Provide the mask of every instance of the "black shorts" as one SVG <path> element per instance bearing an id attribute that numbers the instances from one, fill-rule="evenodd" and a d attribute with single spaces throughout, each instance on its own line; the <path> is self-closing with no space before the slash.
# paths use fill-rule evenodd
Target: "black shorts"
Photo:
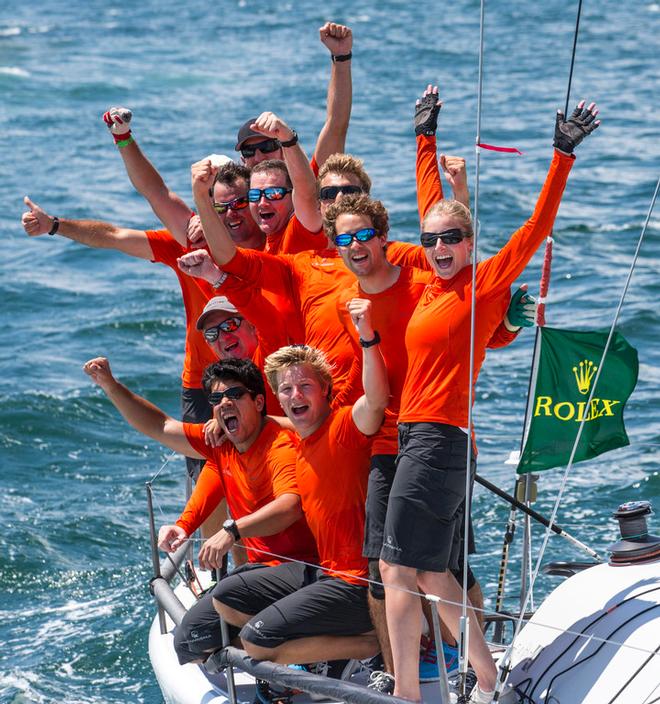
<path id="1" fill-rule="evenodd" d="M 238 611 L 254 615 L 239 633 L 243 640 L 264 648 L 274 648 L 289 640 L 306 637 L 326 635 L 346 636 L 363 634 L 373 630 L 368 610 L 366 587 L 350 584 L 338 578 L 327 576 L 319 569 L 291 563 L 287 563 L 255 572 L 237 575 L 223 580 L 213 592 L 215 598 Z"/>
<path id="2" fill-rule="evenodd" d="M 458 427 L 436 423 L 400 423 L 399 428 L 399 454 L 397 458 L 397 468 L 388 504 L 381 558 L 389 563 L 416 568 L 425 571 L 441 572 L 447 569 L 458 570 L 463 540 L 464 525 L 467 434 Z M 473 456 L 471 473 L 473 479 L 476 464 Z"/>
<path id="3" fill-rule="evenodd" d="M 182 387 L 181 392 L 181 407 L 182 421 L 189 423 L 204 423 L 212 417 L 212 408 L 203 389 Z M 205 462 L 203 459 L 191 458 L 186 457 L 186 466 L 189 476 L 196 481 Z"/>
<path id="4" fill-rule="evenodd" d="M 180 664 L 203 660 L 212 652 L 222 647 L 222 635 L 219 615 L 213 606 L 212 591 L 207 591 L 185 614 L 180 625 L 176 629 L 174 635 L 174 647 Z M 233 575 L 252 570 L 263 569 L 264 565 L 253 563 L 248 563 L 239 567 L 224 579 L 228 579 Z M 240 629 L 229 625 L 229 636 L 232 641 L 238 634 Z"/>
<path id="5" fill-rule="evenodd" d="M 383 543 L 384 527 L 388 501 L 396 470 L 396 455 L 373 455 L 371 459 L 371 464 L 369 476 L 366 503 L 366 509 L 365 530 L 363 548 L 363 555 L 369 559 L 378 559 Z"/>

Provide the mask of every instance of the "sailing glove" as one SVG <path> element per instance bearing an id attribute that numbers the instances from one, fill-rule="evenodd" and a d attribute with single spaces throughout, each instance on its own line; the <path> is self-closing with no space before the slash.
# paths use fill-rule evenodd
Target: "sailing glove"
<path id="1" fill-rule="evenodd" d="M 512 296 L 506 315 L 506 318 L 511 326 L 516 328 L 525 327 L 532 327 L 535 323 L 537 303 L 535 299 L 522 288 L 518 288 Z"/>
<path id="2" fill-rule="evenodd" d="M 593 104 L 588 107 L 584 107 L 584 101 L 577 106 L 568 120 L 566 120 L 563 112 L 559 110 L 557 112 L 554 139 L 554 147 L 559 150 L 567 154 L 572 154 L 574 149 L 584 138 L 587 135 L 594 131 L 599 125 L 601 121 L 595 121 L 597 112 Z"/>
<path id="3" fill-rule="evenodd" d="M 129 109 L 122 107 L 112 107 L 103 114 L 103 120 L 113 136 L 115 143 L 129 139 L 131 135 L 130 122 L 132 118 L 132 113 Z"/>
<path id="4" fill-rule="evenodd" d="M 441 106 L 438 102 L 438 97 L 437 93 L 429 93 L 421 98 L 419 102 L 415 107 L 415 111 L 414 122 L 416 135 L 432 136 L 436 134 L 438 116 Z"/>

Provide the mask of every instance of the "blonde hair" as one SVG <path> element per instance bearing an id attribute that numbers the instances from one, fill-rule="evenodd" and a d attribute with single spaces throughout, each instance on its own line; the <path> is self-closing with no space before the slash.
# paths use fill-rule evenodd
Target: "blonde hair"
<path id="1" fill-rule="evenodd" d="M 264 363 L 264 372 L 273 393 L 277 394 L 279 372 L 290 367 L 304 364 L 311 367 L 322 384 L 327 384 L 328 388 L 327 399 L 331 400 L 332 390 L 332 368 L 325 355 L 321 350 L 305 345 L 289 345 L 281 348 L 267 357 Z"/>
<path id="2" fill-rule="evenodd" d="M 472 218 L 470 211 L 465 205 L 455 200 L 443 199 L 432 206 L 427 212 L 422 222 L 422 230 L 426 230 L 427 221 L 432 217 L 439 215 L 444 215 L 452 217 L 458 220 L 462 223 L 468 238 L 473 236 Z"/>
<path id="3" fill-rule="evenodd" d="M 343 153 L 335 153 L 327 158 L 321 167 L 318 174 L 317 181 L 317 191 L 320 190 L 320 183 L 325 176 L 330 173 L 342 175 L 349 174 L 354 175 L 358 179 L 363 190 L 366 194 L 370 193 L 371 187 L 371 180 L 364 168 L 363 161 L 351 155 Z"/>
<path id="4" fill-rule="evenodd" d="M 342 214 L 349 214 L 364 215 L 370 218 L 377 235 L 386 236 L 389 230 L 389 220 L 387 211 L 381 201 L 372 199 L 366 194 L 346 195 L 335 201 L 325 212 L 323 223 L 324 230 L 328 238 L 333 241 L 336 235 L 336 219 Z"/>

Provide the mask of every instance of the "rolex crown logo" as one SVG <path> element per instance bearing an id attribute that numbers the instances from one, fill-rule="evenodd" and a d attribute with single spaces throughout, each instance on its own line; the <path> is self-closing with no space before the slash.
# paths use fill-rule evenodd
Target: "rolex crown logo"
<path id="1" fill-rule="evenodd" d="M 592 380 L 598 369 L 598 367 L 591 361 L 586 359 L 579 362 L 579 367 L 573 367 L 573 371 L 575 376 L 579 392 L 584 395 L 588 394 Z"/>

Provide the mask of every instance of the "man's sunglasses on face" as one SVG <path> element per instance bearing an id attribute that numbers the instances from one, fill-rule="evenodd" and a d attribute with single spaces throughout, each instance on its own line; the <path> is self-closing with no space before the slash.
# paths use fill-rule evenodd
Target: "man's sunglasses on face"
<path id="1" fill-rule="evenodd" d="M 334 241 L 337 246 L 342 247 L 349 247 L 354 240 L 362 243 L 367 242 L 374 238 L 377 234 L 375 228 L 365 228 L 353 233 L 343 233 L 335 235 Z"/>
<path id="2" fill-rule="evenodd" d="M 218 214 L 224 214 L 228 209 L 236 210 L 245 209 L 248 205 L 248 200 L 247 196 L 242 196 L 227 202 L 213 202 L 213 206 L 215 210 Z"/>
<path id="3" fill-rule="evenodd" d="M 465 233 L 461 230 L 457 228 L 452 228 L 439 233 L 433 232 L 422 232 L 420 236 L 420 242 L 423 247 L 434 247 L 439 239 L 444 245 L 454 245 L 459 243 L 469 235 L 469 233 Z"/>
<path id="4" fill-rule="evenodd" d="M 202 332 L 207 342 L 214 342 L 218 339 L 220 331 L 227 333 L 235 332 L 240 326 L 243 320 L 241 317 L 230 317 L 217 325 L 206 329 Z"/>
<path id="5" fill-rule="evenodd" d="M 231 387 L 221 392 L 219 391 L 211 392 L 208 397 L 210 405 L 215 406 L 220 404 L 224 398 L 228 398 L 230 400 L 238 400 L 247 394 L 252 394 L 246 387 L 236 386 L 235 387 Z"/>
<path id="6" fill-rule="evenodd" d="M 248 200 L 253 203 L 259 202 L 262 196 L 266 198 L 269 201 L 278 201 L 283 199 L 288 193 L 292 192 L 292 188 L 278 187 L 268 187 L 264 189 L 252 188 L 248 190 Z"/>
<path id="7" fill-rule="evenodd" d="M 343 195 L 350 195 L 364 192 L 363 191 L 362 187 L 353 185 L 342 185 L 338 186 L 327 186 L 320 189 L 319 194 L 320 201 L 334 201 L 340 193 Z"/>
<path id="8" fill-rule="evenodd" d="M 255 156 L 257 150 L 265 154 L 276 152 L 281 147 L 280 142 L 276 139 L 268 139 L 254 144 L 242 146 L 240 150 L 241 153 L 244 158 L 250 158 Z"/>

